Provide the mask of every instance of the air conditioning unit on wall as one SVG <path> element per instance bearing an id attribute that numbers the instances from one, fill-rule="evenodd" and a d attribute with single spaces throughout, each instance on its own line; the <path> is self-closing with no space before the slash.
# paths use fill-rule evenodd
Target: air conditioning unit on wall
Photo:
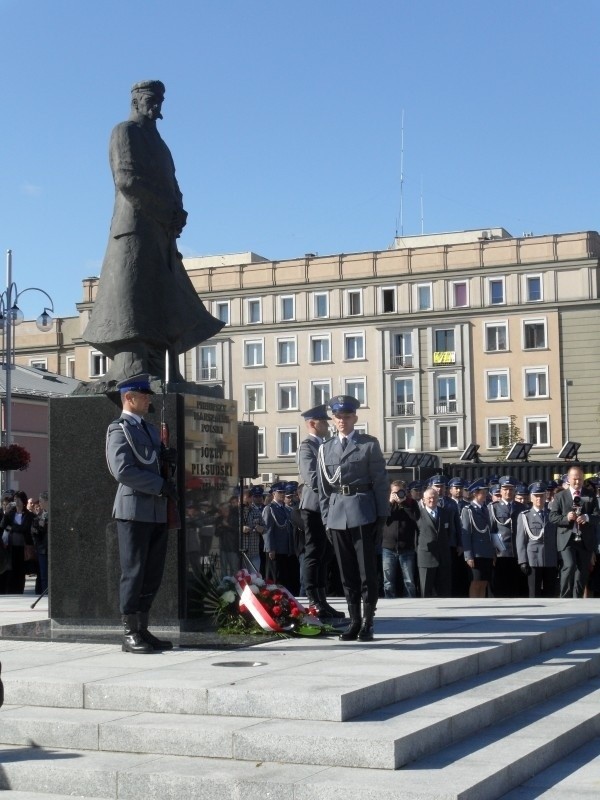
<path id="1" fill-rule="evenodd" d="M 260 474 L 260 479 L 262 483 L 275 483 L 278 479 L 278 475 L 273 473 L 267 473 L 265 472 Z"/>

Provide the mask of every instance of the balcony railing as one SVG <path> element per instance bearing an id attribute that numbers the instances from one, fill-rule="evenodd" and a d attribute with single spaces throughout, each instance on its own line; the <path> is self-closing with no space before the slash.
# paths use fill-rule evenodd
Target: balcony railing
<path id="1" fill-rule="evenodd" d="M 436 404 L 436 414 L 452 414 L 457 413 L 457 400 L 448 400 Z"/>
<path id="2" fill-rule="evenodd" d="M 395 416 L 413 416 L 415 413 L 415 405 L 414 400 L 410 402 L 400 403 L 399 402 L 395 403 Z"/>
<path id="3" fill-rule="evenodd" d="M 391 369 L 408 368 L 412 368 L 413 364 L 414 358 L 412 354 L 408 354 L 404 355 L 391 355 Z"/>
<path id="4" fill-rule="evenodd" d="M 208 367 L 201 367 L 200 372 L 199 380 L 203 381 L 216 380 L 218 379 L 218 371 L 216 366 L 210 366 Z"/>

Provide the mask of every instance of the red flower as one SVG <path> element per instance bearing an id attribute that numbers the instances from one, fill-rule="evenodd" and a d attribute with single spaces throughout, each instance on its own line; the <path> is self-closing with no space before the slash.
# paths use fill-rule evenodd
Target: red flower
<path id="1" fill-rule="evenodd" d="M 244 613 L 247 611 L 247 607 L 244 604 L 240 603 L 239 606 L 239 611 L 240 613 Z"/>
<path id="2" fill-rule="evenodd" d="M 282 610 L 280 606 L 276 605 L 274 607 L 273 605 L 272 612 L 275 617 L 281 616 L 280 615 Z"/>
<path id="3" fill-rule="evenodd" d="M 302 613 L 298 607 L 294 607 L 293 609 L 292 607 L 290 614 L 293 618 L 297 618 L 302 616 Z"/>

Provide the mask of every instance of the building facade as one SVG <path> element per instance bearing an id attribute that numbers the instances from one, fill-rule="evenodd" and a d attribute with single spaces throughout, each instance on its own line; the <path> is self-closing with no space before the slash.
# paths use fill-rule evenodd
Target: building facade
<path id="1" fill-rule="evenodd" d="M 207 307 L 227 324 L 220 333 L 181 358 L 187 380 L 222 386 L 225 397 L 237 399 L 240 416 L 258 425 L 261 478 L 266 481 L 295 475 L 295 451 L 304 433 L 300 412 L 337 394 L 350 394 L 360 399 L 359 427 L 379 438 L 386 455 L 396 450 L 430 451 L 450 463 L 471 443 L 478 443 L 483 460 L 500 456 L 511 431 L 532 444 L 531 459 L 555 459 L 566 439 L 581 442 L 580 459 L 599 459 L 600 380 L 591 366 L 600 332 L 599 295 L 600 237 L 596 231 L 516 238 L 499 228 L 396 239 L 390 250 L 328 256 L 308 254 L 302 258 L 273 262 L 251 253 L 185 260 L 186 270 Z M 107 361 L 80 339 L 92 307 L 98 279 L 90 277 L 83 282 L 84 295 L 76 317 L 60 320 L 61 341 L 54 335 L 17 330 L 17 361 L 27 365 L 47 359 L 47 368 L 85 380 L 102 375 Z"/>

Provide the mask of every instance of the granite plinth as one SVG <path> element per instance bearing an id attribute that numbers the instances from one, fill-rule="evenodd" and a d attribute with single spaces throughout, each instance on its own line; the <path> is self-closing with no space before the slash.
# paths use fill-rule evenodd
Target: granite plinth
<path id="1" fill-rule="evenodd" d="M 51 399 L 49 412 L 50 468 L 49 605 L 49 616 L 61 624 L 88 625 L 114 623 L 120 616 L 118 603 L 120 571 L 116 524 L 111 514 L 117 485 L 106 466 L 105 447 L 106 431 L 109 423 L 120 416 L 120 405 L 102 394 Z M 153 607 L 152 618 L 157 624 L 177 625 L 180 616 L 179 540 L 185 533 L 173 531 L 170 537 L 163 581 Z M 154 402 L 155 410 L 147 416 L 149 421 L 159 425 L 161 405 L 165 402 L 165 416 L 170 428 L 172 446 L 177 447 L 180 395 L 167 394 L 164 399 L 158 395 Z"/>

